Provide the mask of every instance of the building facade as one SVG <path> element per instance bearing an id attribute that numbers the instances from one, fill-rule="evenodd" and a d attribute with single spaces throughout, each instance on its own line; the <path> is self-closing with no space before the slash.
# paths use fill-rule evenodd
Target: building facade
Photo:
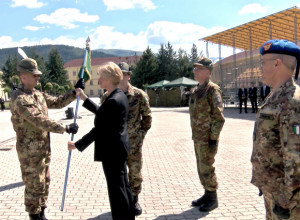
<path id="1" fill-rule="evenodd" d="M 85 87 L 85 92 L 88 96 L 93 97 L 100 97 L 104 92 L 104 91 L 100 86 L 98 81 L 99 77 L 97 70 L 99 66 L 107 62 L 113 62 L 117 64 L 120 62 L 125 62 L 132 66 L 140 59 L 140 56 L 129 56 L 125 57 L 112 57 L 96 58 L 92 58 L 91 61 L 91 80 L 85 84 L 86 88 Z M 69 80 L 75 85 L 78 79 L 77 75 L 80 70 L 81 67 L 83 62 L 83 59 L 74 59 L 64 64 L 64 66 L 67 72 Z"/>

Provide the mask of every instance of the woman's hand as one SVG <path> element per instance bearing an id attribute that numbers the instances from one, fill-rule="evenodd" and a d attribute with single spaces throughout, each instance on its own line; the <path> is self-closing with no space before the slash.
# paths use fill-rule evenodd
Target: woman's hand
<path id="1" fill-rule="evenodd" d="M 75 149 L 76 147 L 75 146 L 75 142 L 69 141 L 68 142 L 68 150 L 71 151 Z"/>
<path id="2" fill-rule="evenodd" d="M 75 89 L 76 93 L 76 96 L 79 96 L 81 100 L 85 101 L 88 97 L 87 97 L 82 89 L 78 88 Z"/>

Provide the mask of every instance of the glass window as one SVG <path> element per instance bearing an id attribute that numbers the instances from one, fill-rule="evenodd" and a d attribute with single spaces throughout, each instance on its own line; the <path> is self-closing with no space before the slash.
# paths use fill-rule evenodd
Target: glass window
<path id="1" fill-rule="evenodd" d="M 73 76 L 76 76 L 76 71 L 73 71 Z"/>
<path id="2" fill-rule="evenodd" d="M 90 90 L 90 95 L 94 95 L 93 90 Z"/>

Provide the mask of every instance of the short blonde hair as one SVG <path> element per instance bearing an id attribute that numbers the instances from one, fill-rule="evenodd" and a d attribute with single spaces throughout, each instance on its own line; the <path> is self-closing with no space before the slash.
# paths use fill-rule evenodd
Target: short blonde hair
<path id="1" fill-rule="evenodd" d="M 114 85 L 118 85 L 123 78 L 123 74 L 119 66 L 113 62 L 108 62 L 102 65 L 98 68 L 98 74 L 101 75 L 99 76 L 107 79 L 111 79 L 112 84 Z"/>

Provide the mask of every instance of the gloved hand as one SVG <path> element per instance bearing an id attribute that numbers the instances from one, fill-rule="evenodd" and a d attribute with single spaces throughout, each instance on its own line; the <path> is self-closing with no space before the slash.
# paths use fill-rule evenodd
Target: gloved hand
<path id="1" fill-rule="evenodd" d="M 84 80 L 83 78 L 80 78 L 75 85 L 75 88 L 81 88 L 83 91 L 85 89 L 85 85 Z"/>
<path id="2" fill-rule="evenodd" d="M 209 147 L 212 148 L 218 147 L 217 146 L 217 141 L 215 140 L 209 140 Z"/>
<path id="3" fill-rule="evenodd" d="M 273 209 L 273 213 L 277 216 L 283 219 L 289 219 L 290 217 L 290 211 L 289 209 L 285 209 L 283 208 L 279 205 L 275 204 L 274 208 Z"/>
<path id="4" fill-rule="evenodd" d="M 77 133 L 79 127 L 77 123 L 73 123 L 69 125 L 66 125 L 66 132 L 70 134 L 70 133 L 75 134 Z"/>

